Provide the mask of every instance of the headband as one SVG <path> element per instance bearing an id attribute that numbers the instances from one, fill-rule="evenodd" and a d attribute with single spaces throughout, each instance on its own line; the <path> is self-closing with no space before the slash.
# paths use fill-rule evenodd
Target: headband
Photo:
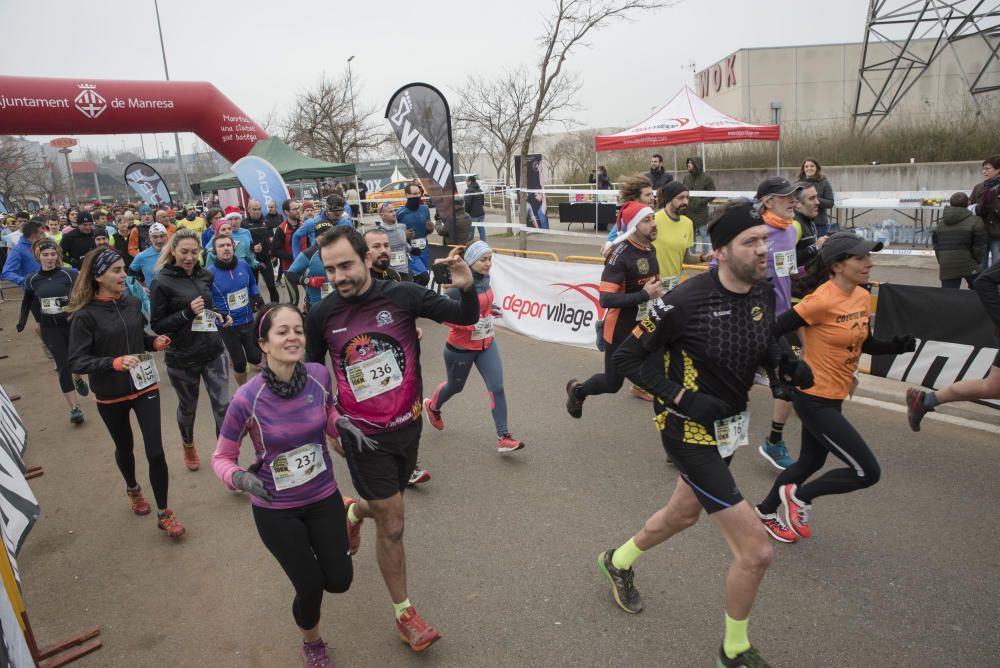
<path id="1" fill-rule="evenodd" d="M 115 250 L 109 248 L 105 248 L 98 253 L 93 262 L 93 274 L 95 278 L 99 277 L 108 271 L 109 268 L 116 262 L 122 260 L 122 256 Z"/>
<path id="2" fill-rule="evenodd" d="M 36 247 L 37 251 L 39 254 L 43 251 L 48 249 L 59 250 L 59 246 L 50 238 L 47 237 L 37 242 Z"/>
<path id="3" fill-rule="evenodd" d="M 268 307 L 261 313 L 258 329 L 258 339 L 263 339 L 262 332 L 263 326 L 270 312 L 276 308 L 280 306 L 280 304 L 276 304 Z"/>
<path id="4" fill-rule="evenodd" d="M 464 261 L 471 266 L 473 264 L 487 254 L 492 252 L 491 247 L 481 240 L 475 242 L 468 246 L 464 254 Z"/>
<path id="5" fill-rule="evenodd" d="M 719 249 L 727 244 L 744 231 L 753 227 L 765 224 L 759 213 L 750 202 L 746 202 L 725 211 L 709 228 L 709 235 L 713 249 Z"/>

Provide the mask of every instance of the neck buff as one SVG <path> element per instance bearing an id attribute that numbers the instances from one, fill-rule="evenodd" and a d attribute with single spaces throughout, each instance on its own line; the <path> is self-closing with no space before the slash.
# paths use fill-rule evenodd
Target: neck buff
<path id="1" fill-rule="evenodd" d="M 307 376 L 304 365 L 299 361 L 295 366 L 290 381 L 286 383 L 277 377 L 269 367 L 265 365 L 261 374 L 268 388 L 276 395 L 282 398 L 289 398 L 294 396 L 301 392 L 305 387 Z"/>
<path id="2" fill-rule="evenodd" d="M 762 215 L 763 218 L 766 224 L 780 230 L 786 230 L 793 220 L 782 218 L 769 210 L 765 210 Z"/>

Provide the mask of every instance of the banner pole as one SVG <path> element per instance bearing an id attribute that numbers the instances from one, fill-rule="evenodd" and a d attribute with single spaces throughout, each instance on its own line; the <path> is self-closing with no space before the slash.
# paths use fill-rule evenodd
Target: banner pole
<path id="1" fill-rule="evenodd" d="M 595 179 L 594 185 L 596 192 L 594 197 L 595 219 L 595 235 L 597 234 L 599 221 L 598 210 L 600 199 L 598 193 L 600 190 L 600 181 L 598 171 L 598 153 L 595 148 L 595 171 L 594 169 Z"/>

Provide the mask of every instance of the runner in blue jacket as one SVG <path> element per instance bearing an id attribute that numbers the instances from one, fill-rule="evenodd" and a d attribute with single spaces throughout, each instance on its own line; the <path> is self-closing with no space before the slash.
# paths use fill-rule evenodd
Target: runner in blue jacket
<path id="1" fill-rule="evenodd" d="M 218 312 L 232 316 L 232 325 L 218 330 L 232 362 L 235 378 L 240 386 L 247 382 L 247 364 L 259 365 L 262 359 L 253 328 L 254 308 L 263 304 L 253 272 L 245 261 L 235 257 L 233 239 L 225 235 L 217 235 L 211 240 L 215 259 L 206 269 L 214 275 L 211 291 L 214 309 Z"/>

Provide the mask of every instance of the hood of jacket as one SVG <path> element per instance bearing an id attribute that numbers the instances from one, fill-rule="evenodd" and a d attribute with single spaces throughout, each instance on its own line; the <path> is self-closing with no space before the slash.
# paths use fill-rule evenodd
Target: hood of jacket
<path id="1" fill-rule="evenodd" d="M 697 156 L 692 156 L 687 158 L 687 161 L 691 162 L 694 166 L 695 170 L 692 174 L 696 176 L 704 171 L 703 168 L 703 164 L 701 158 Z"/>
<path id="2" fill-rule="evenodd" d="M 947 206 L 944 209 L 941 220 L 941 224 L 944 226 L 953 226 L 959 224 L 969 218 L 974 217 L 974 214 L 964 207 Z"/>

